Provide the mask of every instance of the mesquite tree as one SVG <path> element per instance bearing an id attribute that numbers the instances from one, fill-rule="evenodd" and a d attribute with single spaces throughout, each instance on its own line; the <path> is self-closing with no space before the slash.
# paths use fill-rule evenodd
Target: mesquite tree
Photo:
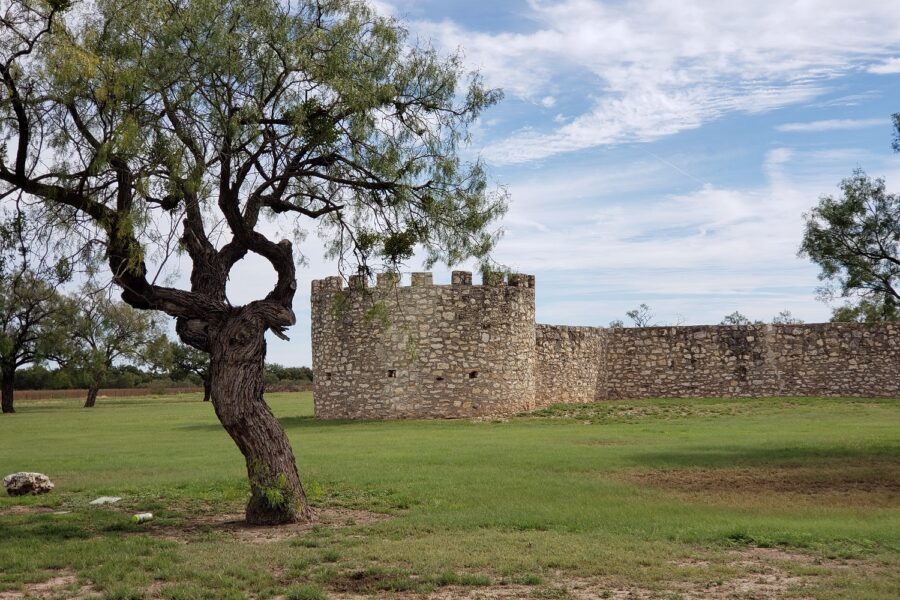
<path id="1" fill-rule="evenodd" d="M 61 365 L 75 370 L 86 379 L 88 386 L 84 407 L 91 408 L 95 406 L 99 390 L 106 380 L 109 372 L 115 364 L 124 362 L 149 364 L 156 349 L 168 342 L 153 312 L 136 310 L 127 304 L 110 299 L 106 290 L 85 288 L 80 294 L 66 299 L 67 340 L 48 352 L 48 356 Z"/>
<path id="2" fill-rule="evenodd" d="M 51 283 L 30 271 L 19 271 L 0 279 L 0 389 L 0 403 L 3 413 L 14 413 L 14 392 L 16 371 L 22 366 L 42 359 L 53 346 L 55 338 L 61 338 L 64 331 L 56 317 L 61 311 L 62 300 Z"/>
<path id="3" fill-rule="evenodd" d="M 500 96 L 473 77 L 464 79 L 459 60 L 410 43 L 402 28 L 355 0 L 145 0 L 127 3 L 98 0 L 85 5 L 67 0 L 6 1 L 0 29 L 0 125 L 4 146 L 0 156 L 0 183 L 56 208 L 58 224 L 97 229 L 114 281 L 131 307 L 160 310 L 176 318 L 176 331 L 183 342 L 209 353 L 213 405 L 218 418 L 245 456 L 251 493 L 246 515 L 252 523 L 276 523 L 308 518 L 309 512 L 291 448 L 284 431 L 262 398 L 266 331 L 281 336 L 296 321 L 292 306 L 297 285 L 292 242 L 272 238 L 270 218 L 315 222 L 334 256 L 365 264 L 379 258 L 392 265 L 423 250 L 427 262 L 485 258 L 496 238 L 491 226 L 504 210 L 505 197 L 488 189 L 480 162 L 464 163 L 459 150 L 474 119 Z M 174 214 L 179 219 L 179 242 L 191 263 L 189 290 L 162 285 L 154 272 L 154 250 L 168 238 L 154 234 Z M 237 307 L 225 295 L 230 271 L 251 252 L 269 262 L 278 279 L 266 296 Z"/>
<path id="4" fill-rule="evenodd" d="M 16 373 L 21 366 L 39 361 L 66 338 L 66 324 L 60 317 L 64 309 L 64 302 L 56 287 L 70 277 L 69 262 L 58 254 L 54 245 L 40 241 L 41 231 L 31 227 L 21 210 L 10 211 L 0 228 L 0 412 L 14 413 L 14 393 Z"/>

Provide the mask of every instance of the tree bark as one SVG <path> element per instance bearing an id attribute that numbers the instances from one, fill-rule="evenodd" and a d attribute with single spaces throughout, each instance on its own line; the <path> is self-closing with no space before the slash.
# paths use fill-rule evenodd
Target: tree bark
<path id="1" fill-rule="evenodd" d="M 247 306 L 236 315 L 230 316 L 210 337 L 211 357 L 209 379 L 211 383 L 212 402 L 218 418 L 245 457 L 251 494 L 246 510 L 246 519 L 249 524 L 271 525 L 310 520 L 311 515 L 304 490 L 299 477 L 292 449 L 284 430 L 263 399 L 263 372 L 266 349 L 264 324 Z"/>
<path id="2" fill-rule="evenodd" d="M 208 403 L 211 399 L 211 385 L 209 375 L 208 375 L 203 378 L 203 384 L 204 392 L 203 401 Z"/>
<path id="3" fill-rule="evenodd" d="M 15 370 L 10 371 L 4 368 L 0 374 L 0 378 L 3 382 L 0 382 L 0 389 L 3 389 L 0 393 L 0 406 L 2 406 L 2 413 L 14 413 L 14 390 Z"/>
<path id="4" fill-rule="evenodd" d="M 87 397 L 83 408 L 91 408 L 95 406 L 98 393 L 100 387 L 96 385 L 91 385 L 88 390 Z"/>

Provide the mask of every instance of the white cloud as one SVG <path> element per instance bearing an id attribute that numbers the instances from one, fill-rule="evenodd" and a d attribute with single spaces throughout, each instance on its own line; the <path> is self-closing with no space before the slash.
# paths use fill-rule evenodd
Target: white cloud
<path id="1" fill-rule="evenodd" d="M 890 122 L 886 119 L 880 118 L 874 118 L 872 119 L 841 119 L 821 120 L 809 122 L 788 123 L 777 126 L 776 130 L 783 132 L 798 133 L 806 133 L 823 132 L 839 130 L 850 130 L 866 128 L 876 126 L 885 126 Z"/>
<path id="2" fill-rule="evenodd" d="M 900 73 L 900 57 L 894 57 L 886 60 L 882 63 L 870 66 L 867 70 L 870 73 L 882 75 L 891 74 L 896 74 Z"/>
<path id="3" fill-rule="evenodd" d="M 514 198 L 507 221 L 507 233 L 497 252 L 500 261 L 537 275 L 538 319 L 542 322 L 603 325 L 643 301 L 652 305 L 663 322 L 674 323 L 680 313 L 688 323 L 716 322 L 735 309 L 757 319 L 770 320 L 779 310 L 790 309 L 795 315 L 810 322 L 828 319 L 829 308 L 815 300 L 818 267 L 797 255 L 803 228 L 803 216 L 822 194 L 833 192 L 855 162 L 846 157 L 863 157 L 870 171 L 885 175 L 889 185 L 900 186 L 900 166 L 892 156 L 878 158 L 859 150 L 847 149 L 824 152 L 779 148 L 768 151 L 762 166 L 764 181 L 756 186 L 702 185 L 680 194 L 666 193 L 679 179 L 662 164 L 647 162 L 595 170 L 586 165 L 581 174 L 540 169 L 531 180 L 521 181 L 511 187 Z M 542 228 L 528 227 L 527 223 L 540 223 Z"/>
<path id="4" fill-rule="evenodd" d="M 564 124 L 550 122 L 522 130 L 487 147 L 485 153 L 494 163 L 521 163 L 591 147 L 634 141 L 648 141 L 697 127 L 731 112 L 763 112 L 802 102 L 823 94 L 834 78 L 897 54 L 900 49 L 900 12 L 890 3 L 877 0 L 797 2 L 762 0 L 753 3 L 647 0 L 631 0 L 619 3 L 586 0 L 530 1 L 528 14 L 535 27 L 528 33 L 487 33 L 469 30 L 453 22 L 418 22 L 412 27 L 448 49 L 462 48 L 468 63 L 482 71 L 489 84 L 505 88 L 508 94 L 535 102 L 551 94 L 557 101 L 590 99 L 588 108 Z M 560 78 L 577 83 L 560 90 Z"/>

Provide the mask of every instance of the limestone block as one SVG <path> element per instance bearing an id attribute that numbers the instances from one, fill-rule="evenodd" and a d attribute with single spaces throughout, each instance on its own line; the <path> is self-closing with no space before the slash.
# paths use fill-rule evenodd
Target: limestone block
<path id="1" fill-rule="evenodd" d="M 36 495 L 44 494 L 53 490 L 55 486 L 47 475 L 35 472 L 18 472 L 6 476 L 3 480 L 3 484 L 9 496 Z"/>

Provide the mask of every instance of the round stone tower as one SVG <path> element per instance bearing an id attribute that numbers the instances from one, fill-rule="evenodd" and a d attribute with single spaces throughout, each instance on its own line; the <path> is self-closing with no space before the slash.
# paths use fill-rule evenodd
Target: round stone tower
<path id="1" fill-rule="evenodd" d="M 363 277 L 352 276 L 346 289 L 338 276 L 312 282 L 312 337 L 315 413 L 321 419 L 441 418 L 507 414 L 534 408 L 535 332 L 534 276 L 521 275 L 497 276 L 480 285 L 473 285 L 471 272 L 453 271 L 451 285 L 433 285 L 431 273 L 412 273 L 412 286 L 401 286 L 394 274 L 381 274 L 373 289 Z"/>

